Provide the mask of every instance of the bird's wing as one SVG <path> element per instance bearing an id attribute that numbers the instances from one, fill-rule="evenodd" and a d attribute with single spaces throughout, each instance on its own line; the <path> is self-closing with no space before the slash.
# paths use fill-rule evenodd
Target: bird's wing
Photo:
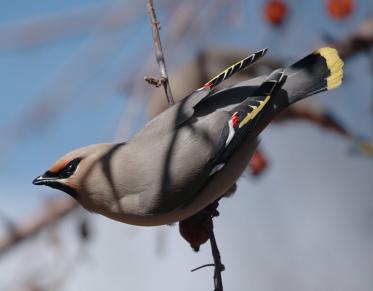
<path id="1" fill-rule="evenodd" d="M 162 178 L 161 186 L 155 193 L 143 195 L 153 198 L 148 209 L 148 213 L 167 213 L 173 210 L 182 208 L 194 201 L 200 192 L 229 162 L 244 141 L 247 141 L 251 133 L 253 137 L 247 149 L 247 156 L 251 156 L 257 144 L 256 123 L 262 113 L 270 103 L 272 93 L 283 80 L 283 70 L 278 70 L 266 78 L 262 84 L 245 88 L 246 96 L 241 102 L 233 101 L 238 91 L 225 90 L 223 95 L 219 98 L 209 97 L 208 105 L 204 104 L 205 100 L 195 107 L 194 118 L 190 118 L 180 126 L 157 138 L 160 147 L 155 142 L 149 143 L 149 138 L 140 144 L 147 146 L 152 146 L 154 151 L 144 150 L 144 154 L 149 153 L 149 157 L 140 157 L 151 162 L 148 167 L 153 167 L 151 172 L 160 173 Z M 150 184 L 156 185 L 160 177 L 147 175 L 151 180 Z M 158 155 L 158 159 L 151 157 L 155 151 Z M 215 110 L 209 111 L 207 107 L 215 107 Z M 227 100 L 224 104 L 223 97 Z M 142 177 L 146 175 L 136 175 Z"/>
<path id="2" fill-rule="evenodd" d="M 140 132 L 142 136 L 148 138 L 161 135 L 181 126 L 193 116 L 196 115 L 196 111 L 200 114 L 205 111 L 211 112 L 220 107 L 225 110 L 227 106 L 234 106 L 243 101 L 242 96 L 253 96 L 249 93 L 256 87 L 250 87 L 245 82 L 245 87 L 237 88 L 238 94 L 235 95 L 240 97 L 239 101 L 235 100 L 238 98 L 230 99 L 231 91 L 222 90 L 222 94 L 218 93 L 211 94 L 212 90 L 219 84 L 233 75 L 243 70 L 263 56 L 267 51 L 267 49 L 264 49 L 252 54 L 240 61 L 227 68 L 209 81 L 200 88 L 196 90 L 181 100 L 173 106 L 164 111 L 148 122 Z M 260 84 L 266 78 L 262 77 L 260 78 L 255 78 L 255 82 L 248 83 L 256 85 Z M 210 98 L 216 100 L 205 102 L 205 100 Z M 242 94 L 242 88 L 246 94 Z M 195 110 L 198 105 L 199 109 Z"/>
<path id="3" fill-rule="evenodd" d="M 234 98 L 230 100 L 231 92 L 227 91 L 221 96 L 208 96 L 212 88 L 227 78 L 238 72 L 262 56 L 266 50 L 262 50 L 235 64 L 224 71 L 180 102 L 160 114 L 149 122 L 127 145 L 128 152 L 132 160 L 131 168 L 129 162 L 119 165 L 124 168 L 121 172 L 131 172 L 131 181 L 128 181 L 128 185 L 137 185 L 135 191 L 130 191 L 138 193 L 132 197 L 147 197 L 141 207 L 147 214 L 162 213 L 167 213 L 190 203 L 209 178 L 209 174 L 217 154 L 221 155 L 222 150 L 225 146 L 220 147 L 220 140 L 222 140 L 222 133 L 230 118 L 230 109 L 240 105 L 244 98 L 239 102 Z M 203 114 L 202 110 L 206 107 L 217 107 L 217 112 Z M 212 98 L 209 106 L 199 106 L 206 99 Z M 255 96 L 251 93 L 245 96 Z M 142 153 L 137 156 L 133 153 Z"/>
<path id="4" fill-rule="evenodd" d="M 255 62 L 263 56 L 264 56 L 268 49 L 262 49 L 237 62 L 224 70 L 201 87 L 193 92 L 189 95 L 184 98 L 176 105 L 174 109 L 177 113 L 176 122 L 176 126 L 179 126 L 188 119 L 194 114 L 194 107 L 202 100 L 207 96 L 209 96 L 212 90 L 218 85 L 235 74 L 243 70 Z"/>
<path id="5" fill-rule="evenodd" d="M 270 103 L 271 95 L 284 81 L 284 69 L 275 70 L 255 91 L 253 96 L 249 96 L 241 103 L 228 111 L 229 118 L 222 132 L 218 148 L 218 151 L 211 170 L 210 175 L 213 175 L 223 167 L 226 161 L 240 144 L 255 128 L 257 121 L 262 113 Z"/>

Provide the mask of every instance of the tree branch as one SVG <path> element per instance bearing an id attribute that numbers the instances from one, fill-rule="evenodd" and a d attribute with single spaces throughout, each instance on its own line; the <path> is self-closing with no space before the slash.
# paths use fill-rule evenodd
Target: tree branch
<path id="1" fill-rule="evenodd" d="M 58 222 L 61 218 L 66 216 L 79 207 L 75 200 L 71 199 L 64 198 L 62 199 L 53 199 L 47 202 L 45 206 L 38 211 L 36 215 L 14 225 L 9 225 L 9 231 L 4 237 L 0 237 L 0 257 L 13 247 L 19 244 L 19 243 L 36 235 L 47 226 L 52 224 Z"/>
<path id="2" fill-rule="evenodd" d="M 164 56 L 160 39 L 160 35 L 159 32 L 160 28 L 160 24 L 157 19 L 156 16 L 153 4 L 153 0 L 146 0 L 147 11 L 149 16 L 152 29 L 153 40 L 156 58 L 157 62 L 159 66 L 161 76 L 160 80 L 154 81 L 154 77 L 152 82 L 149 83 L 154 84 L 162 84 L 164 88 L 169 107 L 173 105 L 174 101 L 169 83 L 168 76 L 165 63 Z"/>
<path id="3" fill-rule="evenodd" d="M 219 250 L 216 241 L 213 229 L 213 220 L 211 216 L 210 221 L 208 228 L 210 239 L 211 249 L 214 261 L 215 268 L 214 269 L 214 283 L 215 291 L 223 291 L 223 287 L 222 280 L 221 272 L 224 271 L 225 267 L 224 266 L 221 262 L 221 258 Z"/>
<path id="4" fill-rule="evenodd" d="M 329 43 L 332 47 L 336 48 L 339 54 L 342 59 L 347 59 L 363 51 L 368 51 L 372 47 L 373 43 L 373 17 L 368 17 L 363 23 L 358 26 L 358 28 L 345 38 L 341 40 L 335 41 L 330 41 Z"/>

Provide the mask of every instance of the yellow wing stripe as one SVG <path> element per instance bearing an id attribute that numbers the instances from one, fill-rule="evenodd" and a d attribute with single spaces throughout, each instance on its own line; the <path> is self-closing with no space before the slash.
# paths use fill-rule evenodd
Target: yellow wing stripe
<path id="1" fill-rule="evenodd" d="M 223 71 L 217 75 L 205 84 L 204 86 L 213 87 L 217 86 L 219 84 L 226 79 L 234 74 L 239 72 L 243 69 L 256 61 L 261 57 L 267 52 L 267 49 L 263 49 L 239 61 L 227 68 Z"/>
<path id="2" fill-rule="evenodd" d="M 239 70 L 242 66 L 245 59 L 246 60 L 246 58 L 244 59 L 239 61 L 236 63 L 232 65 L 220 73 L 208 82 L 211 83 L 213 83 L 215 81 L 222 75 L 224 75 L 223 79 L 225 79 L 227 74 L 229 70 L 233 70 L 235 67 L 239 67 Z M 252 55 L 251 57 L 253 57 Z"/>
<path id="3" fill-rule="evenodd" d="M 240 122 L 239 127 L 240 128 L 242 127 L 255 118 L 259 112 L 261 112 L 264 107 L 268 102 L 270 100 L 270 96 L 267 96 L 264 100 L 258 101 L 260 103 L 259 106 L 251 106 L 253 109 L 253 111 L 252 111 L 246 115 L 246 117 Z"/>
<path id="4" fill-rule="evenodd" d="M 343 62 L 338 55 L 338 53 L 336 49 L 328 47 L 325 47 L 315 51 L 314 54 L 320 54 L 326 60 L 327 66 L 330 72 L 330 76 L 326 78 L 327 84 L 327 89 L 330 90 L 335 88 L 341 85 L 343 76 L 343 67 L 344 63 Z"/>

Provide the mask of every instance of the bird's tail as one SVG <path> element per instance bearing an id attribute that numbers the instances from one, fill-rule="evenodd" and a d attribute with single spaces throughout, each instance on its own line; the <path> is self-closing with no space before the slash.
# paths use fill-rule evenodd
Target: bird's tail
<path id="1" fill-rule="evenodd" d="M 333 89 L 341 85 L 343 76 L 343 62 L 338 55 L 337 51 L 334 49 L 329 47 L 325 47 L 315 51 L 287 68 L 285 69 L 286 81 L 282 87 L 286 92 L 288 96 L 288 100 L 290 104 L 311 95 L 324 91 Z"/>

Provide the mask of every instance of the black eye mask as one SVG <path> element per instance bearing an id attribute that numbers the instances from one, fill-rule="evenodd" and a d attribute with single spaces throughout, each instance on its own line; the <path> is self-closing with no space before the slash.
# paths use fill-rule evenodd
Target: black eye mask
<path id="1" fill-rule="evenodd" d="M 44 175 L 44 177 L 47 177 L 59 179 L 64 179 L 69 177 L 74 174 L 82 158 L 76 158 L 68 163 L 65 167 L 60 170 L 61 171 L 55 172 L 47 171 Z"/>
<path id="2" fill-rule="evenodd" d="M 59 179 L 65 179 L 69 177 L 74 174 L 82 158 L 76 158 L 68 163 L 64 168 L 57 172 L 48 171 L 44 173 L 45 174 L 34 179 L 33 184 L 38 185 L 45 185 L 57 189 L 62 190 L 76 199 L 78 199 L 78 194 L 75 189 L 66 184 L 60 182 Z"/>
<path id="3" fill-rule="evenodd" d="M 58 172 L 59 177 L 62 178 L 67 178 L 74 174 L 79 164 L 82 159 L 83 158 L 76 158 L 68 163 L 63 169 Z"/>

